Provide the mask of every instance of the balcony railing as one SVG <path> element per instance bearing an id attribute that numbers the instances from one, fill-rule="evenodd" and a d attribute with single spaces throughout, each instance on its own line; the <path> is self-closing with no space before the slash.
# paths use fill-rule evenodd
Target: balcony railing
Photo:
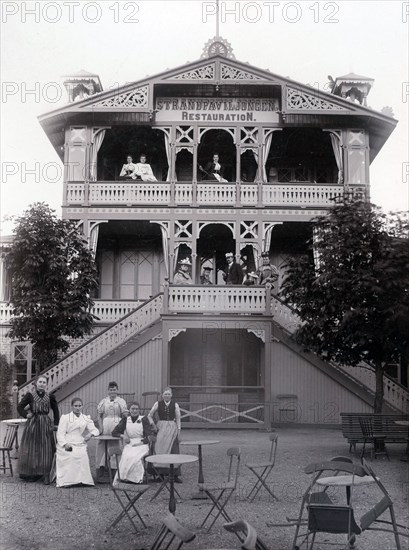
<path id="1" fill-rule="evenodd" d="M 97 324 L 102 323 L 112 323 L 117 321 L 138 307 L 143 304 L 143 300 L 136 301 L 126 300 L 121 301 L 119 300 L 96 300 L 92 309 L 92 314 L 95 315 Z M 0 302 L 0 324 L 7 325 L 9 324 L 12 316 L 13 306 L 5 302 Z"/>
<path id="2" fill-rule="evenodd" d="M 303 208 L 312 207 L 328 207 L 332 204 L 334 199 L 343 195 L 344 189 L 342 185 L 332 184 L 306 184 L 290 183 L 286 184 L 236 183 L 183 183 L 173 182 L 139 183 L 117 182 L 67 183 L 65 205 L 115 205 L 120 206 L 143 205 L 180 205 L 199 206 L 204 205 L 246 207 L 286 207 L 290 206 Z"/>

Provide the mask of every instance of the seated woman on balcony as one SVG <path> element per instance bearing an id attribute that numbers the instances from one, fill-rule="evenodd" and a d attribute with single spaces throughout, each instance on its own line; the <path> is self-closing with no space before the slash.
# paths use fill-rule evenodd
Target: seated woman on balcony
<path id="1" fill-rule="evenodd" d="M 124 415 L 119 423 L 112 432 L 113 437 L 122 436 L 124 440 L 124 446 L 119 465 L 119 475 L 121 480 L 138 484 L 143 482 L 144 472 L 143 458 L 149 454 L 149 443 L 148 438 L 151 434 L 152 430 L 148 418 L 140 414 L 140 405 L 136 401 L 129 404 L 129 416 Z M 118 471 L 113 482 L 117 482 Z"/>
<path id="2" fill-rule="evenodd" d="M 62 415 L 58 428 L 57 433 L 56 468 L 56 487 L 64 487 L 81 484 L 86 485 L 94 485 L 94 481 L 91 474 L 86 442 L 92 437 L 99 435 L 99 430 L 95 427 L 94 423 L 89 416 L 82 414 L 83 403 L 80 398 L 74 398 L 71 402 L 72 411 L 68 414 Z"/>
<path id="3" fill-rule="evenodd" d="M 191 276 L 189 272 L 189 269 L 192 265 L 188 258 L 186 258 L 178 262 L 179 267 L 175 274 L 173 283 L 179 285 L 192 285 L 193 283 Z"/>
<path id="4" fill-rule="evenodd" d="M 209 181 L 227 182 L 227 180 L 223 178 L 223 167 L 219 161 L 219 156 L 216 152 L 213 156 L 213 160 L 206 164 L 205 168 L 202 168 L 199 164 L 199 168 L 205 175 L 205 179 Z"/>
<path id="5" fill-rule="evenodd" d="M 135 174 L 135 164 L 133 163 L 132 156 L 128 155 L 127 158 L 127 163 L 122 166 L 122 169 L 120 173 L 120 178 L 128 180 L 132 179 L 136 179 Z"/>
<path id="6" fill-rule="evenodd" d="M 146 163 L 146 154 L 141 154 L 140 158 L 140 162 L 135 165 L 134 179 L 141 180 L 145 182 L 156 182 L 157 180 L 154 175 L 152 169 L 150 165 Z"/>

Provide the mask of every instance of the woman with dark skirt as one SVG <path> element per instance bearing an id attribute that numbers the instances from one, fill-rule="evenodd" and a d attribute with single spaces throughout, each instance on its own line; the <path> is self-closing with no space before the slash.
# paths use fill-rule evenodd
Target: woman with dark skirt
<path id="1" fill-rule="evenodd" d="M 153 431 L 157 433 L 157 438 L 155 446 L 155 454 L 179 454 L 179 444 L 181 441 L 181 415 L 179 406 L 172 398 L 172 391 L 170 387 L 166 387 L 163 391 L 162 396 L 162 400 L 155 403 L 148 415 L 148 420 L 152 427 Z M 180 474 L 180 467 L 175 468 L 175 483 L 181 483 Z M 167 473 L 168 469 L 159 467 L 154 465 L 157 472 L 161 475 Z M 155 427 L 154 417 L 159 418 Z"/>
<path id="2" fill-rule="evenodd" d="M 44 376 L 40 376 L 37 380 L 35 390 L 25 395 L 17 406 L 18 413 L 27 420 L 20 445 L 19 454 L 19 477 L 27 481 L 35 481 L 43 477 L 44 483 L 48 485 L 50 481 L 49 476 L 55 450 L 55 442 L 53 433 L 54 429 L 49 413 L 50 409 L 53 411 L 54 425 L 57 426 L 59 421 L 59 412 L 57 403 L 54 395 L 50 395 L 45 391 L 47 386 L 47 380 Z"/>

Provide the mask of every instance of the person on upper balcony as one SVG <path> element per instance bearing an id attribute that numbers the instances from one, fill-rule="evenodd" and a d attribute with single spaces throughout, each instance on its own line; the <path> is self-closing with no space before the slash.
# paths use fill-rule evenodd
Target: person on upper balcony
<path id="1" fill-rule="evenodd" d="M 219 161 L 219 156 L 216 152 L 213 156 L 213 160 L 207 163 L 204 169 L 199 164 L 199 168 L 205 175 L 205 180 L 210 181 L 227 182 L 227 180 L 223 178 L 223 167 Z"/>
<path id="2" fill-rule="evenodd" d="M 154 175 L 151 166 L 146 161 L 146 157 L 145 153 L 140 155 L 140 160 L 135 166 L 135 170 L 134 175 L 136 180 L 141 180 L 145 182 L 156 182 L 157 180 Z"/>
<path id="3" fill-rule="evenodd" d="M 243 271 L 241 266 L 235 261 L 234 256 L 232 252 L 225 253 L 227 264 L 227 268 L 223 274 L 223 278 L 227 285 L 238 285 L 242 284 L 243 278 Z"/>
<path id="4" fill-rule="evenodd" d="M 279 270 L 275 265 L 271 264 L 270 260 L 269 253 L 265 251 L 261 255 L 262 260 L 262 264 L 257 271 L 258 279 L 257 284 L 266 286 L 264 285 L 270 284 L 273 286 L 278 279 L 279 275 Z"/>
<path id="5" fill-rule="evenodd" d="M 178 268 L 175 274 L 173 283 L 177 285 L 192 285 L 193 283 L 190 273 L 190 268 L 192 264 L 191 263 L 188 258 L 180 260 L 178 264 Z"/>
<path id="6" fill-rule="evenodd" d="M 128 154 L 126 164 L 123 164 L 120 174 L 120 178 L 123 179 L 128 180 L 135 179 L 135 170 L 136 166 L 133 162 L 132 156 Z"/>

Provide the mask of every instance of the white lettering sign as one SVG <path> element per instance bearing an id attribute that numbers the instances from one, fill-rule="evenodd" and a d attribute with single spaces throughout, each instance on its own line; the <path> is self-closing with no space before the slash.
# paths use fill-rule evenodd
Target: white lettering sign
<path id="1" fill-rule="evenodd" d="M 254 99 L 242 98 L 227 99 L 223 98 L 172 98 L 162 97 L 156 99 L 156 121 L 163 122 L 175 121 L 180 122 L 267 122 L 278 122 L 278 99 L 264 99 L 258 98 Z"/>

